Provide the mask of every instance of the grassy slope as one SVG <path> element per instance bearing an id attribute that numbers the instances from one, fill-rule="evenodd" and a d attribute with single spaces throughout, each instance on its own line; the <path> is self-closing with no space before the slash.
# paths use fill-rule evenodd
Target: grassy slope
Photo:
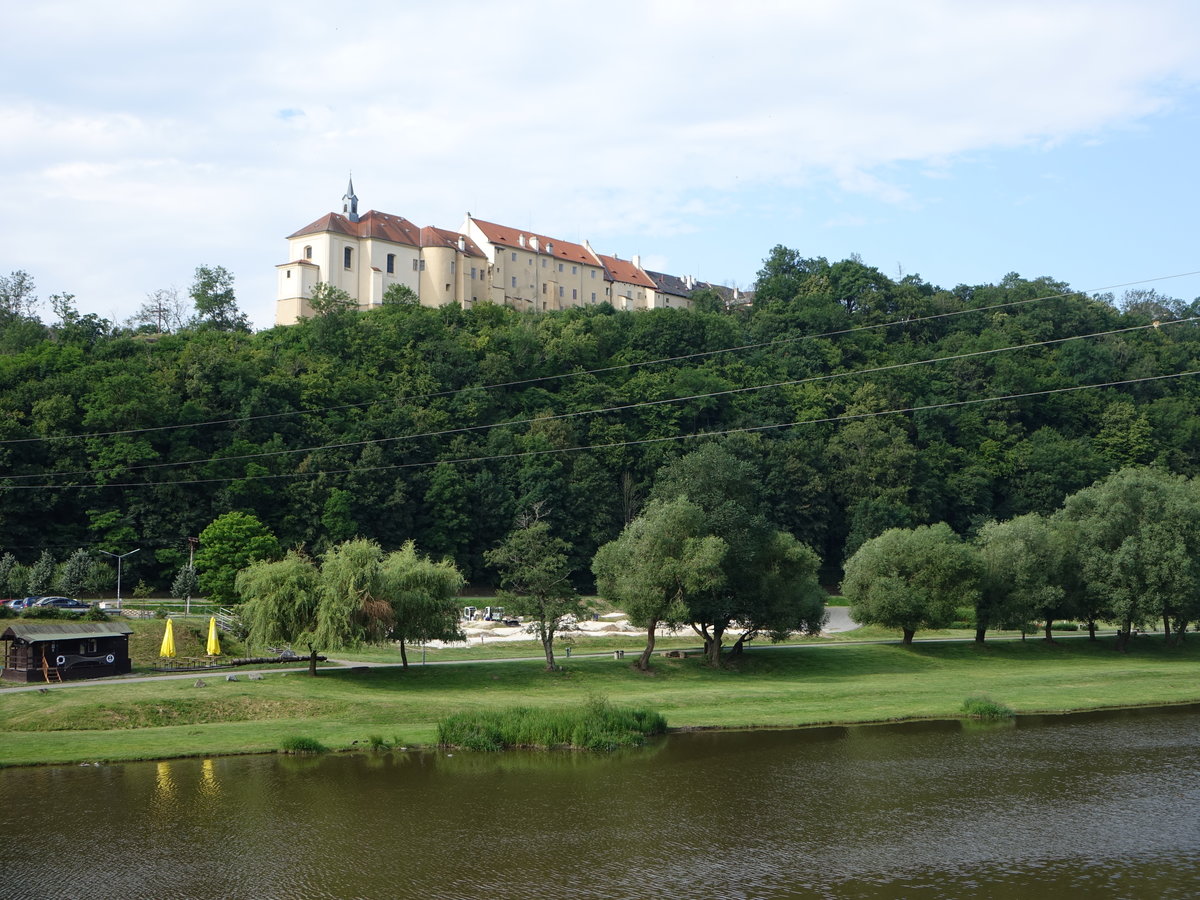
<path id="1" fill-rule="evenodd" d="M 545 674 L 537 661 L 348 671 L 326 670 L 317 680 L 298 673 L 268 675 L 262 682 L 226 682 L 221 675 L 209 677 L 205 688 L 194 688 L 192 680 L 133 683 L 111 682 L 66 690 L 0 694 L 0 763 L 16 764 L 147 758 L 276 750 L 286 736 L 309 736 L 338 749 L 375 735 L 408 743 L 431 743 L 437 720 L 450 712 L 499 706 L 576 704 L 597 693 L 614 703 L 646 706 L 664 714 L 672 727 L 788 726 L 957 716 L 965 696 L 982 691 L 1022 713 L 1200 701 L 1200 640 L 1170 651 L 1157 638 L 1140 638 L 1128 654 L 1115 654 L 1110 641 L 1008 642 L 978 647 L 972 644 L 850 645 L 753 650 L 736 668 L 712 672 L 697 659 L 656 659 L 654 674 L 647 677 L 612 659 L 573 659 L 562 674 Z"/>

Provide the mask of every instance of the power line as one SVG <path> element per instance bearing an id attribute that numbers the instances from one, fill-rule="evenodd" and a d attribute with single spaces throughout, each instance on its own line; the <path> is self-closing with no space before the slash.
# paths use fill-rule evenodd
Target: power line
<path id="1" fill-rule="evenodd" d="M 710 432 L 704 432 L 564 448 L 553 448 L 477 457 L 467 457 L 387 465 L 307 472 L 159 482 L 132 482 L 97 485 L 0 485 L 1 490 L 57 490 L 75 488 L 101 489 L 220 484 L 238 481 L 261 481 L 424 468 L 441 464 L 474 464 L 520 458 L 594 450 L 602 450 L 694 439 L 720 437 L 743 433 L 762 432 L 810 425 L 839 423 L 889 415 L 904 414 L 1014 400 L 1100 388 L 1124 386 L 1200 375 L 1200 369 L 1185 372 L 995 396 L 827 417 L 784 423 L 750 426 Z"/>
<path id="2" fill-rule="evenodd" d="M 438 437 L 594 415 L 628 411 L 636 409 L 764 390 L 880 373 L 936 363 L 955 361 L 1076 341 L 1117 335 L 1200 321 L 1200 316 L 1175 320 L 1039 341 L 925 359 L 770 383 L 762 385 L 738 387 L 681 397 L 642 401 L 609 407 L 534 417 L 525 419 L 465 426 L 420 433 L 367 439 L 308 447 L 259 452 L 248 454 L 126 466 L 121 471 L 127 472 L 241 461 L 304 453 L 309 453 Z M 7 476 L 11 479 L 53 478 L 95 474 L 93 469 Z"/>
<path id="3" fill-rule="evenodd" d="M 1079 296 L 1200 274 L 1198 270 L 1087 289 L 1061 292 L 1020 300 L 896 320 L 768 341 L 645 361 L 625 363 L 581 371 L 556 374 L 485 385 L 480 385 L 357 403 L 197 422 L 108 431 L 8 439 L 0 440 L 0 446 L 51 441 L 59 441 L 156 433 L 189 428 L 198 428 L 357 409 L 387 403 L 397 404 L 423 401 L 477 391 L 489 391 L 607 373 L 641 367 L 710 357 L 722 354 L 774 347 L 806 341 L 909 325 L 983 312 L 988 312 L 1056 299 Z"/>

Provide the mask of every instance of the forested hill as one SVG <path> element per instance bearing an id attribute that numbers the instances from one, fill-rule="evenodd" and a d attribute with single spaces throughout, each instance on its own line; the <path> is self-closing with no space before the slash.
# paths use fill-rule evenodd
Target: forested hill
<path id="1" fill-rule="evenodd" d="M 411 537 L 426 554 L 453 557 L 473 581 L 490 579 L 482 559 L 512 525 L 516 513 L 541 500 L 584 574 L 598 545 L 614 538 L 640 507 L 661 465 L 713 434 L 759 469 L 773 520 L 818 551 L 832 580 L 849 552 L 887 527 L 945 521 L 962 534 L 989 519 L 1056 510 L 1066 495 L 1127 464 L 1154 463 L 1193 476 L 1200 462 L 1199 378 L 1200 328 L 1189 320 L 1200 308 L 1146 290 L 1115 298 L 1070 294 L 1062 283 L 1009 276 L 996 285 L 939 289 L 911 275 L 897 282 L 854 259 L 829 264 L 777 247 L 763 266 L 754 308 L 724 312 L 712 297 L 699 298 L 711 311 L 616 312 L 608 306 L 536 315 L 485 305 L 467 310 L 394 304 L 364 313 L 336 309 L 321 318 L 257 333 L 194 327 L 171 334 L 137 334 L 77 315 L 48 328 L 12 312 L 0 324 L 0 549 L 27 563 L 47 548 L 60 560 L 79 547 L 141 553 L 126 560 L 126 576 L 165 589 L 187 552 L 186 540 L 227 510 L 253 512 L 283 544 L 316 550 L 360 534 L 393 549 Z"/>

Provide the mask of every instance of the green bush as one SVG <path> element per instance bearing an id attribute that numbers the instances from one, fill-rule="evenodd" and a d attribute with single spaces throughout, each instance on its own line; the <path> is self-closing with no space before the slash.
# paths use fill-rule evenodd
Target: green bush
<path id="1" fill-rule="evenodd" d="M 387 748 L 387 741 L 380 735 L 369 735 L 367 739 L 369 746 L 372 751 L 379 751 Z"/>
<path id="2" fill-rule="evenodd" d="M 513 748 L 565 748 L 599 750 L 613 750 L 623 747 L 640 746 L 648 736 L 662 734 L 666 729 L 666 721 L 661 715 L 642 709 L 615 707 L 602 698 L 592 698 L 583 707 L 546 709 L 542 708 L 516 707 L 505 710 L 487 710 L 456 714 L 443 719 L 438 726 L 439 746 L 484 751 L 492 751 Z"/>
<path id="3" fill-rule="evenodd" d="M 1063 622 L 1059 623 L 1052 623 L 1051 628 L 1052 631 L 1070 631 L 1068 632 L 1078 631 L 1080 627 L 1077 623 L 1071 622 Z"/>
<path id="4" fill-rule="evenodd" d="M 87 621 L 96 622 L 105 622 L 110 621 L 110 618 L 104 610 L 100 609 L 98 605 L 93 605 L 88 611 L 83 614 L 81 618 Z"/>
<path id="5" fill-rule="evenodd" d="M 73 615 L 65 612 L 56 607 L 29 607 L 22 611 L 22 617 L 29 619 L 50 620 L 67 618 Z"/>
<path id="6" fill-rule="evenodd" d="M 982 719 L 1002 719 L 1014 717 L 1015 713 L 1010 707 L 996 701 L 985 695 L 975 695 L 966 699 L 963 704 L 963 711 L 968 717 Z"/>
<path id="7" fill-rule="evenodd" d="M 288 737 L 282 742 L 281 749 L 283 753 L 294 754 L 320 754 L 330 752 L 328 748 L 315 739 L 301 736 Z"/>

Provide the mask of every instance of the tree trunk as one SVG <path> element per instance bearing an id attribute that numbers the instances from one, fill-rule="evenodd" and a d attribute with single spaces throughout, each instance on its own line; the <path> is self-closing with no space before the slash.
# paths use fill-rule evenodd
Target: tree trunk
<path id="1" fill-rule="evenodd" d="M 1045 640 L 1049 641 L 1053 641 L 1052 627 L 1053 621 L 1049 616 L 1045 622 L 1044 632 Z"/>
<path id="2" fill-rule="evenodd" d="M 743 651 L 746 632 L 743 632 L 737 640 L 726 656 L 727 659 L 736 656 L 740 656 Z"/>
<path id="3" fill-rule="evenodd" d="M 903 637 L 903 645 L 912 645 L 913 639 L 915 633 L 915 629 L 904 628 L 902 629 Z"/>
<path id="4" fill-rule="evenodd" d="M 308 646 L 310 652 L 309 665 L 309 675 L 313 677 L 317 677 L 317 653 L 313 645 L 311 642 Z"/>
<path id="5" fill-rule="evenodd" d="M 542 638 L 542 642 L 545 654 L 546 662 L 546 671 L 551 672 L 556 670 L 555 659 L 553 649 L 553 635 L 548 635 Z"/>
<path id="6" fill-rule="evenodd" d="M 408 669 L 408 662 L 406 652 L 406 643 L 402 638 L 400 641 L 400 649 L 402 661 L 402 669 Z"/>
<path id="7" fill-rule="evenodd" d="M 1089 634 L 1089 638 L 1092 642 L 1097 640 L 1096 629 L 1096 621 L 1093 619 L 1088 619 L 1087 624 Z"/>
<path id="8" fill-rule="evenodd" d="M 638 660 L 636 665 L 639 670 L 644 672 L 649 670 L 649 665 L 655 644 L 657 620 L 651 619 L 647 628 L 647 641 L 646 646 Z"/>
<path id="9" fill-rule="evenodd" d="M 1121 628 L 1118 632 L 1116 649 L 1121 652 L 1125 652 L 1127 648 L 1132 632 L 1132 624 L 1131 620 L 1127 619 L 1122 624 Z"/>
<path id="10" fill-rule="evenodd" d="M 1163 615 L 1164 637 L 1164 644 L 1168 647 L 1174 646 L 1174 643 L 1169 615 L 1165 611 Z"/>
<path id="11" fill-rule="evenodd" d="M 978 643 L 985 643 L 986 626 L 982 627 L 976 627 L 974 640 Z"/>
<path id="12" fill-rule="evenodd" d="M 708 663 L 711 667 L 718 668 L 722 665 L 721 650 L 721 646 L 724 629 L 714 626 L 712 637 L 707 640 L 705 649 L 708 659 Z"/>

